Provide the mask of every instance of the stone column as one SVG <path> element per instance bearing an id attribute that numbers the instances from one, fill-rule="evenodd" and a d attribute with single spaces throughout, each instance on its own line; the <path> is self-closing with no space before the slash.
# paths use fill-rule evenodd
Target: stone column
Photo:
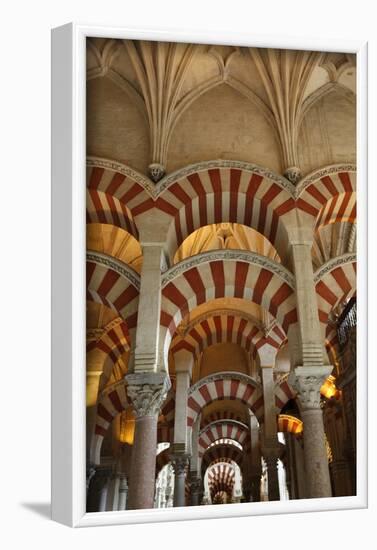
<path id="1" fill-rule="evenodd" d="M 161 268 L 164 260 L 163 253 L 163 246 L 159 243 L 148 243 L 142 242 L 143 258 L 143 264 L 141 273 L 139 302 L 135 349 L 131 351 L 130 362 L 130 370 L 137 372 L 156 372 L 159 368 L 159 359 L 158 354 L 160 318 L 161 300 Z"/>
<path id="2" fill-rule="evenodd" d="M 134 373 L 126 375 L 128 397 L 132 402 L 136 416 L 134 440 L 132 452 L 129 492 L 129 504 L 128 509 L 142 509 L 153 508 L 154 494 L 157 439 L 157 422 L 160 409 L 170 387 L 170 378 L 164 373 Z"/>
<path id="3" fill-rule="evenodd" d="M 267 446 L 267 444 L 263 447 L 262 452 L 267 466 L 268 486 L 268 497 L 269 501 L 279 501 L 280 499 L 279 483 L 278 472 L 278 459 L 280 458 L 281 452 L 280 448 L 272 445 Z"/>
<path id="4" fill-rule="evenodd" d="M 187 453 L 189 449 L 187 434 L 187 401 L 192 369 L 193 357 L 191 353 L 185 350 L 181 350 L 174 355 L 176 379 L 175 404 L 174 429 L 174 444 L 175 452 L 179 450 L 185 453 Z"/>
<path id="5" fill-rule="evenodd" d="M 268 490 L 269 500 L 280 500 L 279 482 L 278 473 L 278 460 L 281 454 L 280 447 L 277 436 L 277 420 L 275 400 L 275 387 L 273 375 L 273 367 L 275 360 L 276 350 L 268 345 L 264 345 L 258 351 L 261 367 L 261 375 L 263 388 L 264 410 L 263 441 L 263 455 L 266 462 L 268 474 Z"/>
<path id="6" fill-rule="evenodd" d="M 99 503 L 98 512 L 102 512 L 107 510 L 107 506 L 108 486 L 108 481 L 106 480 L 100 492 L 99 497 Z"/>
<path id="7" fill-rule="evenodd" d="M 109 478 L 111 474 L 109 468 L 97 467 L 96 471 L 94 475 L 91 480 L 87 496 L 86 512 L 91 512 L 106 511 L 106 502 Z"/>
<path id="8" fill-rule="evenodd" d="M 250 501 L 255 502 L 260 502 L 261 498 L 261 490 L 260 492 L 261 480 L 262 470 L 261 465 L 257 468 L 252 468 L 251 470 L 250 485 Z"/>
<path id="9" fill-rule="evenodd" d="M 295 368 L 289 379 L 290 384 L 297 392 L 299 401 L 301 408 L 301 414 L 303 422 L 304 450 L 307 494 L 307 498 L 331 497 L 332 495 L 325 438 L 322 410 L 320 404 L 320 390 L 323 383 L 332 370 L 331 366 L 304 366 Z"/>
<path id="10" fill-rule="evenodd" d="M 113 471 L 111 476 L 109 480 L 107 492 L 106 503 L 106 511 L 114 511 L 118 510 L 119 496 L 119 486 L 120 480 L 118 470 L 115 468 Z"/>
<path id="11" fill-rule="evenodd" d="M 118 510 L 126 510 L 127 508 L 128 485 L 126 476 L 123 474 L 121 474 L 120 477 L 119 489 L 119 493 Z"/>
<path id="12" fill-rule="evenodd" d="M 262 471 L 260 447 L 259 434 L 259 427 L 258 422 L 255 416 L 250 412 L 250 430 L 251 452 L 251 465 L 249 470 L 250 480 L 250 489 L 251 495 L 250 497 L 253 502 L 259 502 L 261 497 L 260 492 L 261 479 Z"/>
<path id="13" fill-rule="evenodd" d="M 91 481 L 94 476 L 96 472 L 95 466 L 91 464 L 88 464 L 86 470 L 86 492 L 88 496 L 88 493 Z"/>
<path id="14" fill-rule="evenodd" d="M 324 362 L 324 341 L 319 322 L 317 296 L 315 290 L 311 251 L 312 247 L 312 239 L 310 235 L 305 241 L 303 238 L 299 241 L 293 243 L 291 248 L 294 271 L 295 275 L 297 307 L 298 321 L 298 342 L 291 341 L 296 338 L 292 338 L 292 330 L 288 336 L 288 340 L 290 348 L 292 361 L 292 366 L 316 366 L 321 367 Z"/>
<path id="15" fill-rule="evenodd" d="M 307 494 L 306 487 L 306 483 L 305 464 L 304 457 L 303 444 L 302 440 L 295 438 L 292 439 L 294 451 L 295 469 L 297 476 L 297 485 L 298 499 L 306 498 Z"/>
<path id="16" fill-rule="evenodd" d="M 178 507 L 185 506 L 185 487 L 186 471 L 188 464 L 188 457 L 184 455 L 179 454 L 179 455 L 172 456 L 172 463 L 174 470 L 175 477 L 174 482 L 174 499 L 173 503 L 174 507 Z"/>
<path id="17" fill-rule="evenodd" d="M 202 490 L 202 481 L 200 476 L 192 476 L 190 480 L 190 492 L 191 504 L 192 506 L 196 506 L 200 505 L 201 496 Z"/>
<path id="18" fill-rule="evenodd" d="M 201 500 L 202 486 L 202 481 L 200 475 L 200 468 L 198 446 L 199 432 L 200 430 L 201 414 L 199 414 L 196 419 L 193 425 L 191 432 L 191 443 L 190 474 L 190 493 L 191 505 L 195 506 L 199 505 Z"/>
<path id="19" fill-rule="evenodd" d="M 174 506 L 185 506 L 185 480 L 186 468 L 188 465 L 189 452 L 188 454 L 187 413 L 187 401 L 193 362 L 193 358 L 192 354 L 186 350 L 181 350 L 174 355 L 176 379 L 175 406 L 174 427 L 174 439 L 171 456 L 173 466 L 175 473 L 174 500 Z"/>
<path id="20" fill-rule="evenodd" d="M 349 465 L 345 459 L 338 459 L 332 461 L 330 465 L 329 465 L 333 480 L 334 496 L 352 496 L 353 493 L 349 470 Z"/>
<path id="21" fill-rule="evenodd" d="M 289 476 L 289 487 L 287 483 L 289 494 L 289 499 L 294 500 L 298 498 L 298 492 L 297 471 L 295 459 L 295 451 L 293 438 L 296 437 L 291 433 L 285 433 L 286 449 L 286 464 L 287 480 Z"/>

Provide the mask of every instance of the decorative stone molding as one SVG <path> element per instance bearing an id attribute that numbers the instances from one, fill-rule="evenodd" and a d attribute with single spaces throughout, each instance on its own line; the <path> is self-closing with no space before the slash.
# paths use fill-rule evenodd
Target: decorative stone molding
<path id="1" fill-rule="evenodd" d="M 296 392 L 301 404 L 303 410 L 320 409 L 321 397 L 320 390 L 326 378 L 331 374 L 333 367 L 328 365 L 324 365 L 322 366 L 302 366 L 296 367 L 289 377 L 289 383 Z"/>
<path id="2" fill-rule="evenodd" d="M 225 168 L 226 169 L 233 168 L 260 175 L 272 181 L 288 192 L 293 197 L 295 192 L 295 188 L 289 180 L 267 168 L 242 161 L 218 159 L 189 165 L 179 169 L 170 174 L 165 176 L 155 185 L 147 177 L 133 169 L 117 161 L 100 157 L 87 156 L 87 167 L 98 167 L 121 173 L 127 177 L 140 184 L 143 188 L 152 198 L 157 199 L 170 185 L 195 173 L 216 168 Z"/>
<path id="3" fill-rule="evenodd" d="M 152 180 L 156 183 L 162 179 L 165 174 L 165 168 L 162 164 L 158 163 L 151 163 L 148 168 L 149 174 Z"/>
<path id="4" fill-rule="evenodd" d="M 295 185 L 288 179 L 264 167 L 241 161 L 220 159 L 190 165 L 180 169 L 164 177 L 156 184 L 151 181 L 148 177 L 117 161 L 100 157 L 87 156 L 87 167 L 98 167 L 120 173 L 131 179 L 140 185 L 153 199 L 157 199 L 170 185 L 192 174 L 202 171 L 217 168 L 233 168 L 257 174 L 269 179 L 284 189 L 296 200 L 308 186 L 326 176 L 330 176 L 340 172 L 357 172 L 355 163 L 336 164 L 323 167 L 310 173 Z"/>
<path id="5" fill-rule="evenodd" d="M 229 371 L 225 371 L 210 375 L 200 380 L 195 384 L 191 386 L 188 392 L 188 396 L 192 395 L 196 391 L 201 387 L 212 382 L 219 380 L 225 380 L 229 379 L 238 380 L 246 384 L 252 384 L 256 389 L 261 389 L 261 385 L 254 380 L 254 379 L 249 376 L 237 372 Z"/>
<path id="6" fill-rule="evenodd" d="M 347 264 L 352 263 L 356 263 L 357 259 L 356 253 L 347 253 L 329 260 L 318 269 L 314 274 L 314 282 L 315 284 L 321 280 L 325 275 L 333 270 L 337 267 Z"/>
<path id="7" fill-rule="evenodd" d="M 153 197 L 157 194 L 155 186 L 147 177 L 131 168 L 117 161 L 109 159 L 98 157 L 92 156 L 88 156 L 86 161 L 89 168 L 97 167 L 112 171 L 117 172 L 129 178 L 139 184 L 147 193 Z"/>
<path id="8" fill-rule="evenodd" d="M 131 373 L 125 376 L 127 384 L 127 393 L 133 405 L 135 414 L 137 418 L 148 416 L 154 416 L 158 414 L 162 404 L 165 400 L 171 384 L 168 374 L 162 373 Z"/>
<path id="9" fill-rule="evenodd" d="M 352 163 L 347 163 L 345 164 L 339 164 L 329 165 L 321 168 L 312 172 L 303 178 L 297 185 L 294 192 L 294 195 L 296 199 L 301 195 L 308 186 L 312 184 L 326 176 L 330 176 L 342 172 L 352 172 L 356 173 L 357 169 L 356 164 Z"/>
<path id="10" fill-rule="evenodd" d="M 295 279 L 293 274 L 287 269 L 280 264 L 266 257 L 253 252 L 242 250 L 237 250 L 227 249 L 225 250 L 217 250 L 204 252 L 188 258 L 173 266 L 163 275 L 161 283 L 163 288 L 170 282 L 189 269 L 213 261 L 224 260 L 243 261 L 251 264 L 260 266 L 277 275 L 289 285 L 293 290 L 295 287 Z"/>
<path id="11" fill-rule="evenodd" d="M 217 159 L 194 164 L 184 167 L 172 173 L 159 182 L 158 187 L 158 194 L 160 194 L 173 183 L 185 178 L 189 175 L 202 171 L 218 168 L 232 168 L 260 175 L 272 181 L 287 191 L 293 196 L 294 192 L 294 187 L 289 180 L 267 168 L 254 164 L 242 161 L 234 160 Z"/>
<path id="12" fill-rule="evenodd" d="M 293 167 L 288 167 L 284 173 L 284 175 L 292 184 L 296 185 L 296 183 L 300 180 L 301 176 L 301 172 L 300 168 L 296 166 L 291 166 Z"/>
<path id="13" fill-rule="evenodd" d="M 133 270 L 130 266 L 106 254 L 92 251 L 87 251 L 86 257 L 87 261 L 88 261 L 107 267 L 111 269 L 123 277 L 129 282 L 138 290 L 140 290 L 140 277 L 137 272 Z"/>

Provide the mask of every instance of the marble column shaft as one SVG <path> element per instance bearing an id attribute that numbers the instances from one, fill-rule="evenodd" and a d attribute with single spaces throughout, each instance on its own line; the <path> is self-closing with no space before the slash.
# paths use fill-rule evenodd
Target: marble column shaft
<path id="1" fill-rule="evenodd" d="M 174 470 L 175 475 L 174 486 L 174 499 L 173 503 L 174 507 L 180 507 L 185 506 L 185 489 L 186 469 L 188 465 L 188 458 L 185 456 L 177 456 L 172 459 L 172 463 Z"/>
<path id="2" fill-rule="evenodd" d="M 268 478 L 268 495 L 269 501 L 279 501 L 280 499 L 279 483 L 278 472 L 278 459 L 280 455 L 280 449 L 270 448 L 263 448 L 263 455 L 267 466 Z"/>
<path id="3" fill-rule="evenodd" d="M 331 372 L 332 367 L 326 366 L 320 367 L 297 367 L 290 376 L 290 384 L 296 389 L 301 407 L 301 412 L 304 428 L 304 450 L 307 496 L 309 498 L 328 497 L 332 496 L 328 462 L 325 439 L 325 435 L 322 410 L 320 404 L 321 397 L 320 393 L 320 389 L 324 381 Z"/>
<path id="4" fill-rule="evenodd" d="M 129 492 L 129 509 L 144 509 L 153 508 L 155 485 L 155 474 L 157 439 L 157 424 L 160 408 L 165 398 L 170 385 L 169 377 L 163 373 L 134 373 L 126 375 L 128 395 L 132 402 L 136 416 L 133 448 L 132 453 Z"/>

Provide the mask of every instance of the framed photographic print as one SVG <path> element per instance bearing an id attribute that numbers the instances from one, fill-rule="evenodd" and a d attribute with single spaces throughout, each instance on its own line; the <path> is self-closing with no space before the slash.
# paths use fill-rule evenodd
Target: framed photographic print
<path id="1" fill-rule="evenodd" d="M 71 24 L 52 30 L 53 319 L 52 444 L 52 518 L 71 527 L 356 508 L 367 506 L 366 213 L 367 182 L 366 155 L 367 44 L 355 41 L 309 40 L 229 34 L 147 31 Z"/>

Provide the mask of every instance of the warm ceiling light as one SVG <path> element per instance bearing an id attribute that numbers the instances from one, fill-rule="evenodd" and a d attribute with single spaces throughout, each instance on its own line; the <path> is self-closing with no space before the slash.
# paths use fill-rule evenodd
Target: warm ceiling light
<path id="1" fill-rule="evenodd" d="M 329 376 L 325 381 L 321 388 L 321 393 L 325 398 L 329 399 L 333 397 L 337 399 L 339 398 L 340 394 L 339 390 L 336 388 L 335 381 L 335 377 L 333 376 Z"/>

